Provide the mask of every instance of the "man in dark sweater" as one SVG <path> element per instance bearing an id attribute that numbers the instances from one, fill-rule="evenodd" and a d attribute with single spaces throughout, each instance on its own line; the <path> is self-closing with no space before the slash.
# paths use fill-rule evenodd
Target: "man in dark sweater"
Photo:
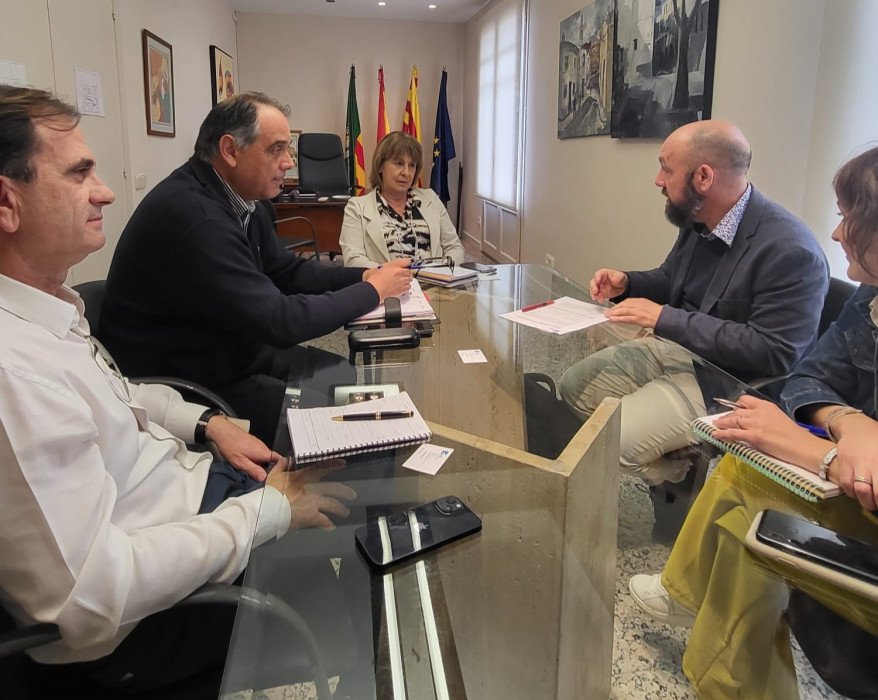
<path id="1" fill-rule="evenodd" d="M 605 395 L 622 398 L 621 452 L 623 465 L 641 473 L 665 453 L 693 443 L 688 422 L 705 411 L 704 388 L 699 384 L 690 355 L 662 339 L 673 341 L 745 381 L 761 376 L 775 376 L 788 372 L 815 342 L 821 309 L 828 287 L 828 269 L 823 252 L 805 224 L 758 192 L 746 179 L 752 151 L 741 131 L 731 123 L 716 120 L 691 123 L 673 132 L 663 144 L 659 158 L 660 167 L 655 183 L 666 198 L 666 217 L 680 229 L 676 243 L 660 267 L 639 273 L 600 268 L 589 283 L 594 300 L 617 302 L 606 313 L 610 321 L 629 323 L 653 330 L 656 335 L 609 348 L 570 367 L 562 377 L 560 388 L 562 397 L 577 414 L 586 419 Z"/>
<path id="2" fill-rule="evenodd" d="M 251 420 L 251 431 L 269 445 L 273 442 L 292 358 L 291 345 L 326 334 L 377 306 L 386 297 L 406 292 L 411 276 L 406 259 L 374 269 L 331 267 L 290 254 L 278 242 L 270 211 L 262 201 L 275 197 L 281 189 L 285 171 L 292 165 L 288 155 L 290 132 L 285 107 L 261 93 L 249 93 L 215 105 L 202 124 L 192 158 L 155 187 L 138 206 L 122 234 L 109 271 L 99 335 L 128 376 L 174 375 L 202 383 L 226 398 L 240 416 Z"/>

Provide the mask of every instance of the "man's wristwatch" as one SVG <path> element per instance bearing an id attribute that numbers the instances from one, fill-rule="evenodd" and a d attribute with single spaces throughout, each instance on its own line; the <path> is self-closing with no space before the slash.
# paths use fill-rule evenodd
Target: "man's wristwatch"
<path id="1" fill-rule="evenodd" d="M 218 409 L 206 409 L 199 418 L 194 429 L 194 440 L 196 444 L 206 444 L 207 440 L 206 431 L 208 422 L 215 416 L 227 416 L 224 412 Z"/>

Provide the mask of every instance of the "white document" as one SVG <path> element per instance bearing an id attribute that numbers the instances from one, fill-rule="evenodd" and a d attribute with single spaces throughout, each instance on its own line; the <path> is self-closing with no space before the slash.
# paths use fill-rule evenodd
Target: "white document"
<path id="1" fill-rule="evenodd" d="M 431 475 L 435 475 L 454 450 L 450 448 L 443 447 L 427 443 L 422 445 L 404 462 L 402 466 L 419 472 Z"/>
<path id="2" fill-rule="evenodd" d="M 486 363 L 488 360 L 480 349 L 472 349 L 468 350 L 457 350 L 462 362 L 467 364 L 472 363 Z"/>
<path id="3" fill-rule="evenodd" d="M 432 320 L 436 318 L 433 309 L 416 279 L 412 279 L 409 292 L 400 296 L 401 310 L 403 320 Z M 383 303 L 369 312 L 356 319 L 352 323 L 383 321 L 385 314 L 385 308 Z"/>
<path id="4" fill-rule="evenodd" d="M 595 325 L 606 321 L 603 307 L 568 297 L 562 297 L 549 304 L 543 305 L 528 311 L 518 310 L 501 315 L 501 317 L 514 322 L 558 335 L 563 335 Z"/>
<path id="5" fill-rule="evenodd" d="M 105 113 L 101 74 L 79 68 L 75 68 L 75 81 L 77 100 L 77 107 L 81 114 L 105 117 Z"/>

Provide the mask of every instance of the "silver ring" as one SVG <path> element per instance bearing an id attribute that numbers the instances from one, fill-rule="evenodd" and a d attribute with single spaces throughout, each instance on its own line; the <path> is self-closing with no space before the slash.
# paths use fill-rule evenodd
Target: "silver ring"
<path id="1" fill-rule="evenodd" d="M 854 481 L 870 485 L 871 486 L 873 482 L 869 478 L 861 476 L 854 476 Z"/>
<path id="2" fill-rule="evenodd" d="M 736 426 L 739 430 L 742 429 L 740 418 L 740 416 L 737 416 L 736 419 Z"/>

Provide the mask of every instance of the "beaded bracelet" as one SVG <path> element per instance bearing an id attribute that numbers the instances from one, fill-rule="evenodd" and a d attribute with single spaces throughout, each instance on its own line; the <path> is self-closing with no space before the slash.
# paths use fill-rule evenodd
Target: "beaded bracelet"
<path id="1" fill-rule="evenodd" d="M 818 470 L 818 477 L 823 480 L 828 480 L 828 470 L 831 463 L 837 456 L 838 451 L 836 447 L 832 447 L 827 453 L 822 460 Z"/>
<path id="2" fill-rule="evenodd" d="M 840 406 L 829 413 L 823 423 L 823 427 L 827 434 L 833 442 L 837 442 L 838 438 L 832 433 L 831 426 L 832 421 L 843 415 L 862 413 L 862 410 L 848 406 Z"/>

